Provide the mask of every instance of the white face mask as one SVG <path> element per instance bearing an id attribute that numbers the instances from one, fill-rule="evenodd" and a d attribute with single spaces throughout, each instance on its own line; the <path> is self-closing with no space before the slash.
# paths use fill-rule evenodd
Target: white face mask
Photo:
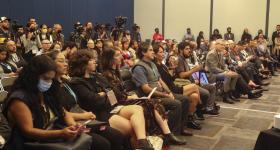
<path id="1" fill-rule="evenodd" d="M 41 79 L 40 78 L 38 85 L 37 86 L 40 92 L 45 92 L 49 90 L 52 84 L 52 82 L 50 82 L 50 83 L 45 81 Z"/>

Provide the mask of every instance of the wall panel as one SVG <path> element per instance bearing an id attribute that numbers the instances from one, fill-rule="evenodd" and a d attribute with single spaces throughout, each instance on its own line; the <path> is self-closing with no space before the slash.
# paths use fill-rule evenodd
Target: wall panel
<path id="1" fill-rule="evenodd" d="M 268 0 L 214 0 L 213 25 L 213 29 L 218 28 L 222 34 L 222 35 L 226 32 L 226 28 L 230 26 L 232 27 L 232 31 L 233 33 L 234 31 L 236 40 L 240 40 L 241 36 L 243 32 L 244 28 L 248 28 L 253 37 L 255 37 L 257 33 L 258 29 L 263 29 L 264 32 L 265 30 L 266 12 L 266 1 Z"/>
<path id="2" fill-rule="evenodd" d="M 192 29 L 192 33 L 194 34 L 196 38 L 200 30 L 204 32 L 204 38 L 208 38 L 209 33 L 210 21 L 210 0 L 166 0 L 166 8 L 165 13 L 166 11 L 165 20 L 165 37 L 168 38 L 174 38 L 181 41 L 183 36 L 186 32 L 186 28 L 189 27 Z"/>

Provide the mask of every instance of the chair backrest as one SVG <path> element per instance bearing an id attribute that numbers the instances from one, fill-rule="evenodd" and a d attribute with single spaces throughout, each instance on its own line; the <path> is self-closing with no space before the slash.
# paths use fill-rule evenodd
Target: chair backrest
<path id="1" fill-rule="evenodd" d="M 18 77 L 5 77 L 1 79 L 1 83 L 4 89 L 10 88 L 13 84 L 17 78 Z"/>
<path id="2" fill-rule="evenodd" d="M 127 92 L 136 91 L 137 91 L 136 88 L 136 87 L 133 81 L 132 80 L 132 74 L 130 70 L 128 69 L 121 69 L 120 72 L 120 74 L 124 84 L 124 86 Z"/>
<path id="3" fill-rule="evenodd" d="M 6 91 L 0 91 L 0 103 L 3 103 L 8 94 L 8 92 Z"/>

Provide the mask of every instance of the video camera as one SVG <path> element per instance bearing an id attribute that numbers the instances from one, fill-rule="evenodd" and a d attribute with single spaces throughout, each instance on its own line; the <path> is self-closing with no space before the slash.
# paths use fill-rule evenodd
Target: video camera
<path id="1" fill-rule="evenodd" d="M 124 28 L 124 24 L 125 25 L 127 21 L 127 17 L 119 16 L 117 17 L 115 17 L 115 23 L 118 28 Z"/>
<path id="2" fill-rule="evenodd" d="M 84 30 L 83 26 L 80 22 L 76 22 L 78 23 L 74 24 L 74 32 L 81 34 Z"/>

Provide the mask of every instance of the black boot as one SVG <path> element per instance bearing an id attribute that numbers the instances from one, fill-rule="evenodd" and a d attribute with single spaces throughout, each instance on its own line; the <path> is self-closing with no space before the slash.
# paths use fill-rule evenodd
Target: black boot
<path id="1" fill-rule="evenodd" d="M 234 100 L 232 101 L 240 102 L 240 100 L 233 96 L 233 93 L 235 92 L 231 91 L 229 93 L 229 99 Z"/>
<path id="2" fill-rule="evenodd" d="M 135 150 L 154 150 L 153 145 L 146 139 L 139 139 L 141 140 L 137 140 L 137 147 L 136 145 Z"/>
<path id="3" fill-rule="evenodd" d="M 223 102 L 226 103 L 230 104 L 234 104 L 234 102 L 233 101 L 229 99 L 229 93 L 227 92 L 225 92 L 223 98 Z"/>
<path id="4" fill-rule="evenodd" d="M 192 115 L 188 116 L 188 118 L 187 127 L 190 128 L 198 130 L 202 130 L 200 129 L 202 128 L 199 123 L 195 122 L 194 117 L 195 116 Z"/>
<path id="5" fill-rule="evenodd" d="M 163 140 L 164 140 L 164 144 L 167 145 L 185 145 L 187 142 L 186 141 L 179 138 L 174 135 L 175 134 L 170 133 L 169 134 L 165 134 Z"/>
<path id="6" fill-rule="evenodd" d="M 199 120 L 205 120 L 204 116 L 202 115 L 204 114 L 203 111 L 203 105 L 202 104 L 198 104 L 196 108 L 197 108 L 196 111 L 196 119 Z"/>

